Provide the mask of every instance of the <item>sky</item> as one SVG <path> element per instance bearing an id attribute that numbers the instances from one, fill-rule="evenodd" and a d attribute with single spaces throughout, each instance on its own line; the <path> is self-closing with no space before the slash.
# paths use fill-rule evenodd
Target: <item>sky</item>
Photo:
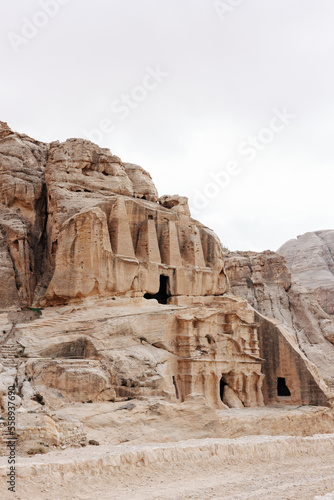
<path id="1" fill-rule="evenodd" d="M 193 216 L 216 232 L 225 246 L 232 250 L 275 250 L 286 241 L 308 231 L 334 229 L 333 215 L 334 31 L 334 0 L 17 0 L 9 2 L 0 1 L 1 66 L 0 91 L 0 120 L 8 123 L 12 129 L 46 142 L 81 136 L 108 148 L 124 161 L 138 164 L 150 172 L 160 194 L 176 194 L 187 196 Z"/>

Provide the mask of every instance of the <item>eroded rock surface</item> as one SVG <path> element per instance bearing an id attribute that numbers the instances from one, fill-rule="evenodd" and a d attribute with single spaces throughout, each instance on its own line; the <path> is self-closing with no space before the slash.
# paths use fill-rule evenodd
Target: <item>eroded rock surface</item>
<path id="1" fill-rule="evenodd" d="M 132 164 L 123 164 L 119 158 L 87 141 L 72 139 L 62 144 L 51 143 L 49 159 L 46 168 L 46 182 L 48 194 L 48 222 L 47 229 L 49 260 L 54 271 L 46 296 L 47 303 L 58 302 L 100 294 L 158 294 L 161 287 L 161 276 L 163 276 L 165 292 L 168 296 L 191 295 L 210 295 L 224 293 L 228 287 L 223 265 L 222 254 L 219 241 L 212 231 L 192 219 L 186 210 L 179 211 L 157 203 L 158 195 L 149 174 L 140 167 Z"/>
<path id="2" fill-rule="evenodd" d="M 44 255 L 46 212 L 46 195 L 44 177 L 44 172 L 48 154 L 48 146 L 23 135 L 12 132 L 5 123 L 0 122 L 0 244 L 1 250 L 0 254 L 1 281 L 9 284 L 6 292 L 2 286 L 0 308 L 11 306 L 15 308 L 19 304 L 23 306 L 31 305 L 35 290 L 42 276 L 44 264 L 43 259 Z"/>
<path id="3" fill-rule="evenodd" d="M 334 318 L 324 311 L 313 293 L 294 281 L 284 257 L 274 252 L 267 251 L 262 253 L 246 252 L 236 252 L 225 255 L 225 267 L 230 281 L 231 289 L 235 294 L 243 297 L 258 311 L 269 318 L 274 318 L 281 321 L 289 330 L 295 338 L 301 349 L 313 363 L 317 366 L 328 383 L 333 384 L 334 380 L 333 362 L 334 356 L 334 347 L 332 343 L 334 327 Z"/>
<path id="4" fill-rule="evenodd" d="M 289 241 L 278 249 L 277 253 L 284 256 L 291 271 L 294 280 L 298 282 L 316 297 L 324 310 L 329 314 L 334 315 L 334 230 L 310 232 Z"/>
<path id="5" fill-rule="evenodd" d="M 332 318 L 309 292 L 295 285 L 283 258 L 271 252 L 260 254 L 235 254 L 224 257 L 221 244 L 214 232 L 191 217 L 187 198 L 177 195 L 159 196 L 150 175 L 139 166 L 123 162 L 109 151 L 81 138 L 44 144 L 10 130 L 7 124 L 0 122 L 0 280 L 5 286 L 0 286 L 0 402 L 2 410 L 6 414 L 6 386 L 16 385 L 17 408 L 24 416 L 19 438 L 20 444 L 44 437 L 50 446 L 86 445 L 87 440 L 81 422 L 75 423 L 69 408 L 85 404 L 126 404 L 114 411 L 132 411 L 136 404 L 127 400 L 148 401 L 147 418 L 157 421 L 170 413 L 179 427 L 189 408 L 206 410 L 195 430 L 205 425 L 203 436 L 221 435 L 215 409 L 260 407 L 265 404 L 292 405 L 331 405 L 332 394 L 322 377 L 333 378 L 334 346 L 329 342 L 334 336 Z M 59 422 L 53 412 L 63 412 Z M 28 412 L 36 413 L 37 418 L 31 420 Z M 0 446 L 3 435 L 0 425 Z"/>

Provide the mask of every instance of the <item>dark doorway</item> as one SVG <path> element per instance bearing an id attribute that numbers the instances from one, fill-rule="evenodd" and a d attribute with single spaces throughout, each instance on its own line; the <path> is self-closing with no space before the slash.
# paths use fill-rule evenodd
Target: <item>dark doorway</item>
<path id="1" fill-rule="evenodd" d="M 220 381 L 220 398 L 222 402 L 223 400 L 224 394 L 224 390 L 227 384 L 223 376 Z"/>
<path id="2" fill-rule="evenodd" d="M 175 378 L 175 376 L 172 377 L 174 387 L 175 389 L 175 394 L 177 399 L 179 400 L 179 393 Z"/>
<path id="3" fill-rule="evenodd" d="M 285 378 L 281 377 L 278 377 L 277 380 L 277 395 L 280 397 L 292 396 L 291 395 L 289 388 L 287 387 Z"/>
<path id="4" fill-rule="evenodd" d="M 169 276 L 160 275 L 160 283 L 159 292 L 156 294 L 152 294 L 146 293 L 144 296 L 145 299 L 155 299 L 161 304 L 167 304 L 168 299 L 170 295 Z"/>

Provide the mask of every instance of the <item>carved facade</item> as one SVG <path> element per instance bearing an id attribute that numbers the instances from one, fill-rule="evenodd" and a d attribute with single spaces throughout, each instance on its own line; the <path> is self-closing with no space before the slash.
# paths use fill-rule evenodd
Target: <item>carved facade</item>
<path id="1" fill-rule="evenodd" d="M 246 407 L 263 405 L 262 387 L 263 375 L 261 371 L 261 360 L 259 356 L 257 325 L 253 322 L 247 322 L 240 316 L 236 310 L 231 308 L 232 303 L 224 302 L 219 309 L 207 309 L 196 312 L 189 311 L 177 315 L 178 329 L 176 339 L 176 352 L 179 358 L 178 363 L 178 372 L 175 383 L 182 400 L 187 395 L 193 393 L 203 394 L 209 402 L 216 407 L 220 407 L 222 402 L 229 406 L 237 405 Z"/>
<path id="2" fill-rule="evenodd" d="M 55 271 L 45 296 L 49 303 L 64 302 L 70 299 L 86 297 L 98 294 L 106 296 L 111 294 L 135 296 L 139 293 L 155 295 L 160 292 L 169 297 L 219 295 L 228 289 L 220 244 L 213 232 L 188 216 L 163 207 L 157 203 L 116 196 L 110 202 L 87 209 L 83 209 L 64 222 L 52 244 L 55 263 Z"/>

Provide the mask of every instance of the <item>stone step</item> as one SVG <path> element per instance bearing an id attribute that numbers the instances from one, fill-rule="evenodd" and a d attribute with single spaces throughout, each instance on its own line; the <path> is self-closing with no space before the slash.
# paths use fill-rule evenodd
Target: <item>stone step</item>
<path id="1" fill-rule="evenodd" d="M 5 361 L 0 359 L 0 364 L 5 368 L 13 368 L 17 369 L 18 362 L 14 363 L 9 363 Z"/>
<path id="2" fill-rule="evenodd" d="M 35 328 L 53 327 L 61 324 L 67 323 L 70 321 L 72 322 L 76 320 L 76 319 L 73 315 L 69 317 L 64 317 L 56 318 L 48 320 L 40 320 L 38 323 L 38 325 L 35 325 Z"/>
<path id="3" fill-rule="evenodd" d="M 0 363 L 6 368 L 17 368 L 18 363 L 19 359 L 18 360 L 17 355 L 19 347 L 17 344 L 6 344 L 0 346 Z"/>

